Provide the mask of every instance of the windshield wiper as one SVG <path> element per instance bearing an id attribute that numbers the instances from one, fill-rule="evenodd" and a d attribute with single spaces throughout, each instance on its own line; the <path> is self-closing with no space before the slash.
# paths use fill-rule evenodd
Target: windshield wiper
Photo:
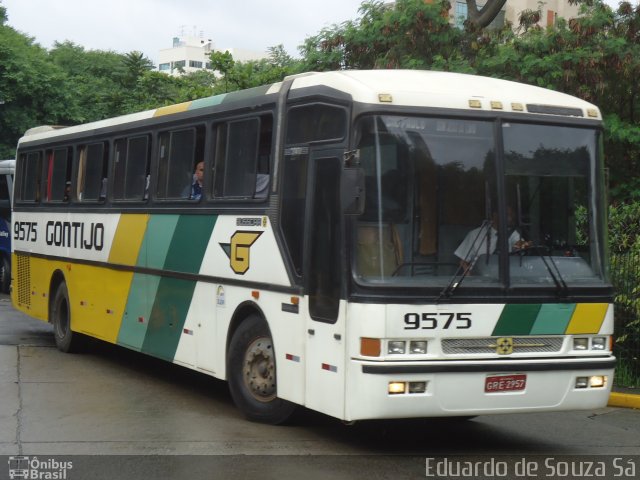
<path id="1" fill-rule="evenodd" d="M 451 279 L 447 285 L 435 299 L 435 303 L 437 303 L 446 297 L 447 298 L 451 297 L 467 275 L 467 272 L 473 268 L 476 259 L 473 259 L 473 262 L 470 261 L 472 256 L 477 256 L 478 250 L 474 248 L 481 235 L 486 235 L 487 248 L 488 250 L 490 240 L 489 236 L 491 235 L 491 220 L 485 219 L 478 229 L 478 231 L 464 259 L 459 264 Z M 469 265 L 466 269 L 463 265 L 465 264 Z"/>

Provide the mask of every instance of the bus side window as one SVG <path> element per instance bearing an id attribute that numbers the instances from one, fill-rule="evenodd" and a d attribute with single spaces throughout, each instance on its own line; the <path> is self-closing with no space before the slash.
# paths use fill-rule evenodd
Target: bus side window
<path id="1" fill-rule="evenodd" d="M 71 194 L 71 148 L 65 147 L 46 151 L 47 179 L 45 200 L 48 202 L 68 202 Z"/>
<path id="2" fill-rule="evenodd" d="M 116 140 L 114 150 L 114 198 L 118 200 L 141 201 L 146 200 L 148 195 L 149 177 L 149 162 L 150 152 L 148 135 L 141 135 L 135 137 L 125 138 Z"/>
<path id="3" fill-rule="evenodd" d="M 255 190 L 255 178 L 259 139 L 260 120 L 255 118 L 229 122 L 228 126 L 227 141 L 223 186 L 223 197 L 252 197 Z"/>
<path id="4" fill-rule="evenodd" d="M 105 200 L 106 194 L 107 166 L 108 168 L 107 155 L 108 148 L 106 142 L 99 142 L 79 147 L 79 151 L 77 191 L 77 196 L 78 200 L 87 202 Z"/>
<path id="5" fill-rule="evenodd" d="M 185 129 L 163 132 L 159 136 L 159 160 L 157 193 L 159 198 L 172 199 L 191 199 L 191 187 L 196 180 L 195 175 L 195 170 L 198 164 L 204 160 L 205 129 L 202 125 Z"/>
<path id="6" fill-rule="evenodd" d="M 38 202 L 40 199 L 42 172 L 42 156 L 41 152 L 33 152 L 20 155 L 20 176 L 20 200 L 28 202 Z"/>

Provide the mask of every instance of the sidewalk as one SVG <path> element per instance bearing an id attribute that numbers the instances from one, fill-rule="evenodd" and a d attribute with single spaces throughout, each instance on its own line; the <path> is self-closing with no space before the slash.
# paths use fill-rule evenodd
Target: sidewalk
<path id="1" fill-rule="evenodd" d="M 609 406 L 633 408 L 640 409 L 640 388 L 636 387 L 637 388 L 618 387 L 614 386 L 608 403 Z"/>

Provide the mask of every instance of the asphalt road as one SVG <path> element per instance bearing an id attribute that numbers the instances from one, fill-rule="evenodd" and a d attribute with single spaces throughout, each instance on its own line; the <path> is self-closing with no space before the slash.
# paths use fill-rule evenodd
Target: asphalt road
<path id="1" fill-rule="evenodd" d="M 626 478 L 634 465 L 634 478 L 640 475 L 640 410 L 611 408 L 589 411 L 492 416 L 463 421 L 423 420 L 361 422 L 352 426 L 316 413 L 303 410 L 290 425 L 276 427 L 247 422 L 234 407 L 224 382 L 114 346 L 96 342 L 83 354 L 63 354 L 54 347 L 51 326 L 14 311 L 7 296 L 0 295 L 0 459 L 18 455 L 40 458 L 40 470 L 58 467 L 65 457 L 74 463 L 64 478 L 294 478 L 394 478 L 426 478 L 425 465 L 426 458 L 477 458 L 486 461 L 497 458 L 543 462 L 548 458 L 575 458 L 581 468 L 585 459 L 601 458 L 607 461 L 606 478 Z M 613 458 L 635 455 L 628 463 L 613 465 Z M 552 466 L 529 478 L 547 478 L 548 472 L 557 473 Z M 0 478 L 9 478 L 9 470 L 0 463 Z M 500 478 L 524 478 L 516 475 Z"/>

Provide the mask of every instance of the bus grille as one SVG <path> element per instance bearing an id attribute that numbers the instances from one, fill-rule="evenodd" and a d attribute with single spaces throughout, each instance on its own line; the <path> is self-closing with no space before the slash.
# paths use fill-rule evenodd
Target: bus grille
<path id="1" fill-rule="evenodd" d="M 31 289 L 30 280 L 31 276 L 30 271 L 30 256 L 18 254 L 16 254 L 17 264 L 18 294 L 17 296 L 19 304 L 30 306 L 31 294 Z"/>
<path id="2" fill-rule="evenodd" d="M 497 353 L 497 342 L 498 338 L 491 337 L 479 338 L 442 339 L 442 349 L 444 354 L 453 355 L 467 355 L 478 354 Z M 513 353 L 551 353 L 560 351 L 563 343 L 563 337 L 513 337 Z"/>

